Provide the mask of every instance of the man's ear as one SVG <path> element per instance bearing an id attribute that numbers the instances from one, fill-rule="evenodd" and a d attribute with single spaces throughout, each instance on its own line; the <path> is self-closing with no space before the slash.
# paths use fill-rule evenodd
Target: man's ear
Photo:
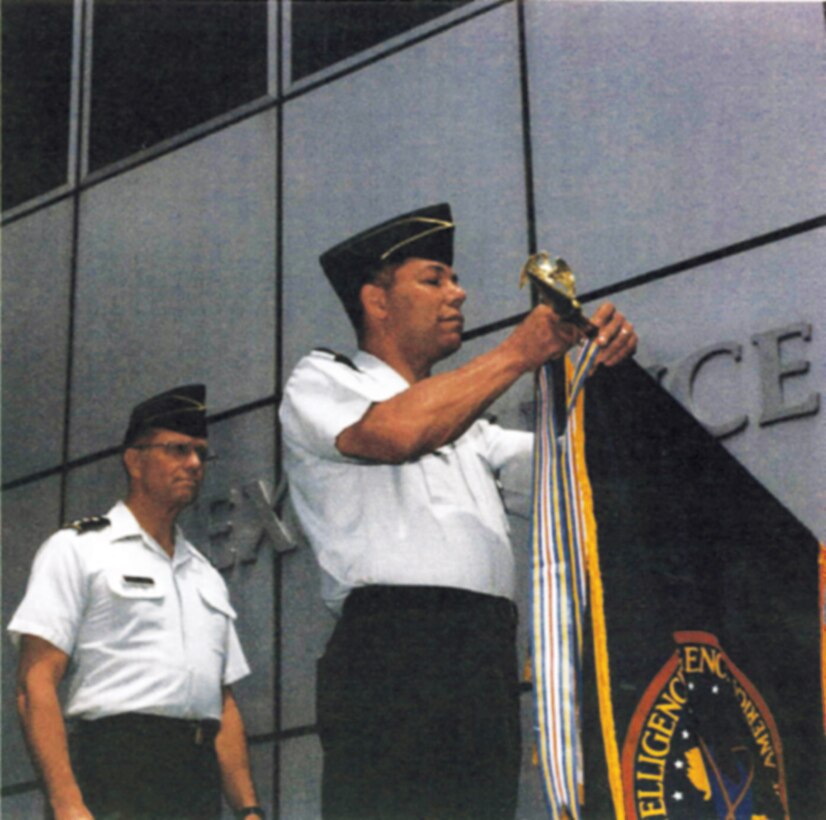
<path id="1" fill-rule="evenodd" d="M 362 286 L 360 293 L 360 297 L 365 316 L 370 316 L 371 318 L 380 319 L 385 317 L 387 313 L 387 290 L 379 285 L 370 283 L 367 283 Z"/>
<path id="2" fill-rule="evenodd" d="M 137 478 L 140 474 L 140 451 L 134 448 L 128 448 L 123 451 L 123 463 L 130 478 Z"/>

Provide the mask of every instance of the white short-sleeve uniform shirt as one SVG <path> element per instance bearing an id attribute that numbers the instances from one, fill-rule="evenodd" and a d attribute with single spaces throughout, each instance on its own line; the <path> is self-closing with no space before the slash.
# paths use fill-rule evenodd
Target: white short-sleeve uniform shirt
<path id="1" fill-rule="evenodd" d="M 300 361 L 287 382 L 280 412 L 285 447 L 285 463 L 293 504 L 322 569 L 322 597 L 336 611 L 352 588 L 371 584 L 443 586 L 454 587 L 514 599 L 514 564 L 508 523 L 496 478 L 504 471 L 529 477 L 533 436 L 528 432 L 508 431 L 480 419 L 455 442 L 421 458 L 399 465 L 373 463 L 343 456 L 335 446 L 337 436 L 360 419 L 373 403 L 383 402 L 410 387 L 404 378 L 380 359 L 361 351 L 350 361 L 326 351 L 315 351 Z"/>
<path id="2" fill-rule="evenodd" d="M 110 525 L 81 533 L 73 529 L 60 530 L 45 542 L 36 555 L 25 596 L 8 627 L 14 641 L 25 633 L 44 639 L 70 656 L 65 715 L 91 720 L 129 711 L 185 719 L 220 719 L 222 711 L 221 685 L 230 685 L 250 672 L 234 627 L 235 616 L 223 578 L 178 530 L 172 558 L 141 528 L 126 505 L 120 501 L 106 514 Z"/>

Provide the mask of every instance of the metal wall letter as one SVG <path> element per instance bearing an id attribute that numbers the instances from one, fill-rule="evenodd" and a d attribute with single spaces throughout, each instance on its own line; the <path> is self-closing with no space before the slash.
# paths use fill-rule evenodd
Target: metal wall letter
<path id="1" fill-rule="evenodd" d="M 784 341 L 798 337 L 807 342 L 811 339 L 812 324 L 800 322 L 777 329 L 753 335 L 752 340 L 758 351 L 762 404 L 759 424 L 763 426 L 789 419 L 816 414 L 819 410 L 820 394 L 816 392 L 811 393 L 804 401 L 791 405 L 785 404 L 783 394 L 783 380 L 789 377 L 808 373 L 811 364 L 806 360 L 800 359 L 786 362 L 782 360 L 781 346 Z"/>
<path id="2" fill-rule="evenodd" d="M 256 561 L 258 549 L 266 540 L 279 553 L 291 551 L 297 547 L 297 541 L 286 526 L 275 513 L 275 508 L 286 494 L 286 482 L 282 481 L 274 491 L 271 482 L 258 480 L 239 487 L 230 487 L 227 497 L 210 500 L 198 505 L 196 513 L 200 512 L 200 527 L 205 524 L 209 555 L 214 566 L 221 571 L 242 563 L 252 563 Z"/>
<path id="3" fill-rule="evenodd" d="M 725 355 L 731 356 L 735 362 L 740 362 L 742 358 L 742 346 L 734 341 L 719 342 L 696 352 L 679 363 L 672 376 L 670 386 L 672 394 L 697 417 L 693 404 L 693 390 L 696 379 L 700 370 L 705 363 L 716 356 Z M 743 414 L 720 424 L 715 425 L 701 421 L 708 431 L 717 438 L 723 438 L 738 432 L 745 428 L 748 423 L 748 416 Z"/>

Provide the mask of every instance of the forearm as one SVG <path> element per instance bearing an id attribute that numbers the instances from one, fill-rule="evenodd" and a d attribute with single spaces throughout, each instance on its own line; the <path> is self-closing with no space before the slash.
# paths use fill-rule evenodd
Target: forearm
<path id="1" fill-rule="evenodd" d="M 82 795 L 71 766 L 68 749 L 66 728 L 55 689 L 49 686 L 38 686 L 34 683 L 18 691 L 18 710 L 26 739 L 34 763 L 41 775 L 48 799 L 56 820 L 67 818 L 90 818 L 91 814 L 86 809 Z"/>
<path id="2" fill-rule="evenodd" d="M 241 715 L 233 696 L 229 693 L 225 698 L 220 731 L 216 739 L 216 750 L 221 774 L 222 786 L 225 797 L 234 810 L 258 804 L 252 777 L 245 731 Z"/>
<path id="3" fill-rule="evenodd" d="M 336 441 L 337 448 L 344 455 L 385 463 L 402 463 L 419 457 L 453 441 L 465 432 L 486 408 L 525 373 L 534 371 L 549 360 L 561 357 L 581 338 L 581 332 L 574 326 L 561 321 L 551 308 L 540 304 L 495 348 L 455 370 L 415 382 L 411 387 L 388 400 L 373 405 L 360 420 L 340 433 Z M 630 323 L 607 302 L 592 317 L 599 330 L 597 342 L 601 349 L 598 362 L 606 366 L 612 366 L 632 354 L 636 346 L 636 336 Z"/>
<path id="4" fill-rule="evenodd" d="M 397 396 L 373 406 L 359 423 L 343 431 L 336 443 L 343 454 L 384 462 L 398 463 L 418 457 L 451 442 L 464 433 L 486 408 L 530 368 L 514 347 L 506 342 L 455 370 L 419 381 Z"/>

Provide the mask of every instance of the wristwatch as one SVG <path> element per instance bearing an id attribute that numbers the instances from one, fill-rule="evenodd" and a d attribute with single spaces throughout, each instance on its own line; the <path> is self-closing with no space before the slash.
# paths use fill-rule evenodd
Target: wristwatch
<path id="1" fill-rule="evenodd" d="M 236 816 L 237 820 L 245 820 L 245 818 L 256 817 L 264 819 L 265 817 L 265 811 L 259 806 L 248 806 L 242 808 L 236 812 Z"/>

